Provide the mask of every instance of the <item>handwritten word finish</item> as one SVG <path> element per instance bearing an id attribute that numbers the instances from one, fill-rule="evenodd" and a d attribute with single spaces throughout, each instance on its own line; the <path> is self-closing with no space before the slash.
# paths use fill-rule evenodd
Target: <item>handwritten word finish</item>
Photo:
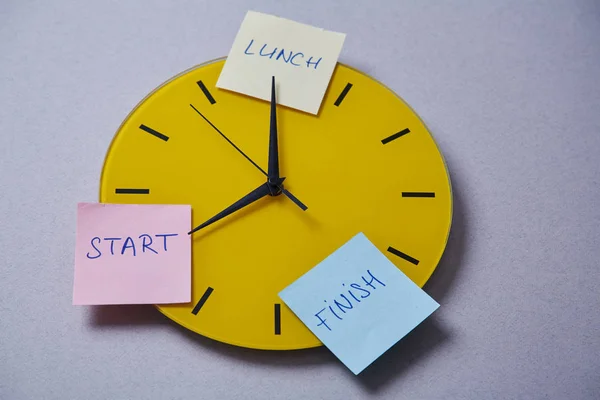
<path id="1" fill-rule="evenodd" d="M 328 324 L 324 315 L 327 314 L 327 309 L 338 321 L 343 321 L 343 315 L 352 310 L 371 295 L 371 290 L 375 291 L 379 287 L 381 288 L 386 286 L 382 281 L 376 278 L 370 270 L 366 270 L 367 277 L 361 276 L 363 287 L 358 283 L 354 283 L 348 284 L 349 288 L 346 293 L 341 293 L 330 301 L 324 300 L 327 306 L 318 311 L 315 315 L 319 322 L 316 326 L 322 326 L 331 331 L 331 322 Z M 346 287 L 345 282 L 340 285 Z"/>
<path id="2" fill-rule="evenodd" d="M 191 224 L 191 207 L 186 205 L 144 205 L 80 203 L 77 210 L 77 226 L 73 298 L 73 304 L 81 305 L 102 304 L 145 304 L 182 303 L 191 301 L 191 242 L 188 234 Z"/>
<path id="3" fill-rule="evenodd" d="M 284 302 L 321 341 L 355 374 L 359 373 L 431 314 L 439 305 L 414 283 L 364 236 L 361 232 L 335 251 L 320 263 L 283 290 L 279 295 Z M 408 262 L 405 268 L 419 268 Z"/>
<path id="4" fill-rule="evenodd" d="M 242 23 L 217 82 L 216 87 L 244 94 L 253 97 L 269 101 L 271 93 L 271 79 L 275 75 L 277 99 L 278 104 L 317 115 L 342 48 L 345 37 L 342 33 L 328 31 L 272 15 L 249 11 Z"/>

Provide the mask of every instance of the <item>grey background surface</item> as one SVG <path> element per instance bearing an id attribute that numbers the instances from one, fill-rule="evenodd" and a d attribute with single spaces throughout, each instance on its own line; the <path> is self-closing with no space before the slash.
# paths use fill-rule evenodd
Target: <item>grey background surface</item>
<path id="1" fill-rule="evenodd" d="M 67 1 L 1 0 L 0 9 L 0 399 L 582 399 L 600 399 L 600 94 L 600 2 L 594 0 L 552 1 L 359 2 L 339 1 Z M 148 307 L 71 307 L 76 202 L 97 200 L 99 176 L 105 152 L 118 125 L 137 102 L 158 84 L 188 67 L 226 54 L 247 9 L 267 12 L 349 34 L 340 60 L 366 71 L 395 90 L 419 113 L 434 133 L 448 162 L 455 190 L 455 218 L 446 256 L 425 289 L 442 304 L 440 310 L 357 378 L 325 349 L 281 353 L 252 351 L 223 345 L 187 332 Z"/>

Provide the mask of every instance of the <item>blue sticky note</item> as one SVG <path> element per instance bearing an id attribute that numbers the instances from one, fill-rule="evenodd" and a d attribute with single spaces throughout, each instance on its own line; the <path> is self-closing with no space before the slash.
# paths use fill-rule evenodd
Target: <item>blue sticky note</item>
<path id="1" fill-rule="evenodd" d="M 278 294 L 279 296 L 302 321 L 354 374 L 358 374 L 437 309 L 439 305 L 380 252 L 366 237 L 363 233 L 359 233 L 320 263 Z"/>

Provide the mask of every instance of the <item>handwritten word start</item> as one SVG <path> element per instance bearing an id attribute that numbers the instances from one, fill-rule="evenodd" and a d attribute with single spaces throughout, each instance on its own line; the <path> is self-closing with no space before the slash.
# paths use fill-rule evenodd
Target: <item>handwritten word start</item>
<path id="1" fill-rule="evenodd" d="M 306 68 L 312 68 L 316 70 L 322 58 L 322 57 L 317 58 L 312 56 L 308 57 L 301 52 L 295 52 L 291 50 L 279 49 L 275 46 L 272 50 L 268 50 L 268 44 L 263 44 L 258 53 L 250 52 L 251 49 L 254 43 L 254 39 L 251 39 L 249 44 L 243 54 L 250 56 L 257 55 L 261 57 L 267 57 L 276 61 L 282 60 L 282 62 L 298 67 L 302 66 L 306 63 Z M 307 60 L 303 59 L 307 58 Z"/>
<path id="2" fill-rule="evenodd" d="M 366 288 L 369 287 L 374 290 L 378 288 L 374 285 L 374 281 L 383 287 L 387 286 L 383 282 L 375 277 L 370 270 L 367 270 L 368 277 L 361 276 L 362 280 L 364 283 L 364 287 L 356 283 L 350 283 L 350 287 L 347 291 L 349 298 L 343 292 L 338 296 L 343 301 L 338 301 L 337 299 L 333 299 L 333 306 L 325 300 L 323 301 L 329 306 L 322 309 L 315 314 L 315 316 L 319 321 L 318 326 L 323 326 L 330 331 L 332 330 L 327 322 L 327 318 L 322 317 L 321 313 L 328 311 L 339 320 L 343 320 L 342 316 L 348 312 L 347 310 L 351 310 L 371 295 L 371 292 Z M 347 287 L 343 283 L 342 286 Z"/>
<path id="3" fill-rule="evenodd" d="M 106 248 L 107 244 L 106 243 L 102 249 L 102 243 L 110 242 L 110 254 L 115 255 L 115 242 L 119 242 L 116 246 L 118 246 L 116 254 L 124 255 L 128 249 L 130 249 L 129 253 L 135 256 L 137 255 L 136 244 L 132 237 L 129 236 L 125 238 L 119 237 L 109 237 L 101 239 L 100 237 L 94 237 L 90 240 L 90 244 L 94 251 L 91 255 L 89 251 L 86 255 L 88 259 L 96 259 L 102 256 L 102 252 L 101 249 L 107 252 Z M 160 245 L 155 245 L 155 248 L 151 247 L 153 240 L 152 236 L 148 234 L 140 234 L 137 239 L 142 241 L 138 245 L 138 250 L 141 244 L 141 252 L 144 253 L 148 252 L 158 254 L 161 249 Z M 169 237 L 178 236 L 178 234 L 170 233 L 172 234 L 157 234 L 153 236 L 157 238 L 162 238 L 162 251 L 167 252 L 167 238 Z M 123 244 L 119 243 L 124 239 Z"/>

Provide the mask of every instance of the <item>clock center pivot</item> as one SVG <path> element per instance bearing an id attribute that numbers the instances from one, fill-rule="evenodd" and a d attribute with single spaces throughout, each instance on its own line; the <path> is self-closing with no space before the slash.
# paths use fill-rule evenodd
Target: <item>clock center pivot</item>
<path id="1" fill-rule="evenodd" d="M 281 178 L 272 179 L 268 179 L 267 184 L 269 188 L 270 192 L 270 196 L 277 196 L 282 194 L 283 190 L 283 181 L 287 178 L 283 177 L 279 177 Z"/>

